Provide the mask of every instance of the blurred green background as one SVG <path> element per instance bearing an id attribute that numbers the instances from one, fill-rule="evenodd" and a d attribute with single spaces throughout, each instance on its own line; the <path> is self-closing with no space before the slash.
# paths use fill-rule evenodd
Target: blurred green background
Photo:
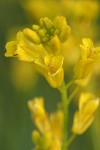
<path id="1" fill-rule="evenodd" d="M 71 73 L 69 68 L 72 67 L 76 60 L 76 57 L 74 58 L 76 51 L 73 52 L 77 47 L 83 37 L 88 37 L 92 38 L 97 45 L 100 45 L 100 5 L 99 0 L 84 1 L 78 0 L 32 0 L 0 0 L 0 150 L 30 150 L 34 147 L 31 138 L 31 134 L 34 127 L 31 120 L 30 113 L 27 107 L 27 102 L 31 99 L 36 96 L 43 96 L 45 100 L 45 105 L 48 112 L 54 111 L 56 109 L 56 105 L 60 100 L 60 96 L 58 92 L 50 87 L 43 77 L 39 76 L 33 69 L 29 64 L 17 61 L 18 60 L 11 58 L 11 59 L 4 57 L 5 49 L 5 45 L 7 41 L 15 39 L 15 36 L 17 32 L 25 27 L 31 27 L 32 23 L 36 24 L 41 17 L 49 17 L 52 19 L 58 15 L 64 15 L 67 19 L 69 24 L 72 28 L 72 37 L 70 38 L 73 42 L 67 46 L 72 46 L 72 52 L 73 56 L 70 61 L 69 57 L 68 59 L 69 51 L 67 56 L 65 52 L 64 55 L 68 58 L 67 67 L 65 63 L 64 65 L 66 70 L 65 74 L 66 82 L 71 78 L 70 75 Z M 97 112 L 95 121 L 92 126 L 84 135 L 80 136 L 75 140 L 69 150 L 100 150 L 100 107 Z M 85 88 L 91 91 L 99 97 L 100 97 L 100 67 L 98 70 L 99 63 L 94 74 L 95 78 L 92 78 L 92 81 L 88 87 Z M 76 111 L 75 105 L 75 101 L 70 108 L 70 124 L 72 123 L 72 119 L 73 111 Z"/>

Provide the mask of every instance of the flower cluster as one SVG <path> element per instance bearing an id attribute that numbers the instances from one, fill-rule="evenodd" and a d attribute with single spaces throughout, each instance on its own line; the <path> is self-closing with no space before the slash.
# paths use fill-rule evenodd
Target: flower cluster
<path id="1" fill-rule="evenodd" d="M 49 116 L 45 110 L 44 105 L 44 99 L 41 97 L 37 98 L 36 98 L 28 102 L 28 105 L 31 112 L 33 121 L 36 126 L 37 127 L 39 131 L 35 130 L 32 133 L 32 137 L 33 141 L 36 145 L 36 150 L 61 150 L 61 141 L 62 137 L 63 121 L 63 114 L 62 110 L 58 109 L 56 113 L 53 113 Z"/>
<path id="2" fill-rule="evenodd" d="M 32 63 L 35 69 L 45 77 L 52 87 L 56 88 L 60 86 L 62 82 L 64 77 L 63 68 L 63 56 L 61 55 L 59 55 L 61 46 L 61 42 L 62 43 L 66 41 L 71 30 L 69 25 L 68 27 L 65 17 L 61 16 L 59 16 L 55 18 L 53 22 L 50 19 L 46 18 L 41 18 L 40 21 L 40 25 L 34 25 L 33 24 L 32 29 L 27 28 L 22 31 L 18 32 L 16 39 L 16 41 L 12 41 L 7 43 L 6 47 L 7 51 L 5 55 L 7 57 L 18 57 L 19 60 Z"/>

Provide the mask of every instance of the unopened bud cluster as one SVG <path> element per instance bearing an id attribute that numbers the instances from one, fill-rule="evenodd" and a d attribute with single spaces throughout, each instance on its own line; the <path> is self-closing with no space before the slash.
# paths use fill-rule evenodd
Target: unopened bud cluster
<path id="1" fill-rule="evenodd" d="M 50 52 L 55 53 L 53 54 L 59 53 L 61 45 L 61 43 L 65 42 L 67 39 L 71 31 L 71 29 L 69 25 L 68 26 L 66 20 L 63 16 L 59 16 L 55 18 L 53 22 L 48 18 L 41 18 L 39 22 L 41 24 L 39 25 L 34 25 L 32 26 L 32 30 L 28 28 L 24 29 L 23 32 L 25 37 L 29 40 L 35 44 L 43 44 L 44 47 Z"/>

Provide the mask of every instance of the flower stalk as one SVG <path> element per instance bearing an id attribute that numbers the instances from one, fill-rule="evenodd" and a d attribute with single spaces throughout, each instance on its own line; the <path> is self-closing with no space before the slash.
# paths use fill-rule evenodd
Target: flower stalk
<path id="1" fill-rule="evenodd" d="M 76 137 L 75 133 L 74 135 L 73 133 L 68 140 L 65 146 L 66 150 L 67 149 Z"/>

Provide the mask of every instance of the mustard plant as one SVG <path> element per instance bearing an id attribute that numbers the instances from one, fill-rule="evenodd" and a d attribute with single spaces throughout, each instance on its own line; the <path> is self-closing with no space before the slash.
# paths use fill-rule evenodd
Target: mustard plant
<path id="1" fill-rule="evenodd" d="M 73 123 L 69 132 L 68 126 L 69 118 L 70 115 L 69 112 L 69 106 L 74 97 L 76 93 L 82 86 L 86 86 L 88 82 L 91 78 L 94 65 L 100 61 L 100 47 L 95 47 L 91 39 L 89 38 L 83 38 L 80 47 L 80 56 L 77 62 L 74 67 L 73 72 L 73 76 L 72 80 L 65 84 L 64 77 L 64 69 L 63 67 L 64 57 L 61 52 L 61 48 L 62 44 L 66 42 L 68 38 L 71 33 L 71 27 L 67 23 L 66 18 L 62 16 L 58 16 L 52 21 L 48 18 L 41 18 L 38 25 L 33 24 L 31 29 L 27 28 L 23 29 L 24 30 L 18 32 L 15 41 L 11 41 L 6 44 L 6 50 L 5 57 L 17 57 L 20 61 L 24 61 L 30 63 L 37 72 L 41 74 L 45 78 L 52 88 L 56 88 L 60 92 L 61 96 L 61 107 L 57 109 L 54 113 L 48 114 L 45 109 L 44 102 L 44 97 L 38 97 L 34 98 L 28 102 L 28 106 L 32 116 L 33 123 L 36 125 L 37 129 L 32 132 L 32 139 L 35 145 L 35 150 L 68 150 L 70 145 L 77 135 L 81 135 L 89 128 L 92 123 L 94 119 L 94 114 L 97 109 L 99 105 L 99 99 L 95 97 L 92 93 L 86 92 L 87 93 L 82 92 L 79 99 L 78 109 L 75 113 L 73 119 Z M 68 93 L 69 89 L 74 83 L 76 87 L 69 95 Z M 71 130 L 72 134 L 70 137 L 69 134 Z"/>

